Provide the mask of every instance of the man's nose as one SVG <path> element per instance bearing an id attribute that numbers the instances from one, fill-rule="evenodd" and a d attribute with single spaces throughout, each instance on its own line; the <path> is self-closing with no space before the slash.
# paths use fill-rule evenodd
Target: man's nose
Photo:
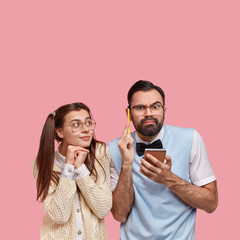
<path id="1" fill-rule="evenodd" d="M 153 115 L 152 112 L 151 108 L 149 107 L 151 106 L 146 106 L 145 115 L 148 116 Z"/>

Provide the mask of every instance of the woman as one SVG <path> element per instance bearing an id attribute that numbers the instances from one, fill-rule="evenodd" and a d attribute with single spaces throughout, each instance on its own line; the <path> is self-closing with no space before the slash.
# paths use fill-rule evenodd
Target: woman
<path id="1" fill-rule="evenodd" d="M 33 165 L 33 173 L 36 180 L 37 194 L 37 199 L 41 200 L 46 213 L 43 219 L 41 230 L 41 240 L 49 239 L 56 240 L 73 240 L 108 239 L 104 218 L 109 212 L 112 206 L 112 198 L 110 180 L 110 155 L 104 143 L 97 141 L 94 137 L 94 127 L 96 123 L 92 118 L 89 108 L 84 103 L 73 103 L 62 106 L 54 112 L 48 115 L 42 132 L 38 154 L 35 162 Z M 55 153 L 55 140 L 61 143 Z"/>

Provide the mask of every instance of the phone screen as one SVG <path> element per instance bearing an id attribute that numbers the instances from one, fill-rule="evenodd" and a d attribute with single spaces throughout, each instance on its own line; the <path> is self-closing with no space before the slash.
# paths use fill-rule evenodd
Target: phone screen
<path id="1" fill-rule="evenodd" d="M 149 161 L 147 157 L 146 158 L 146 154 L 150 154 L 156 158 L 163 163 L 164 163 L 165 158 L 166 154 L 166 150 L 164 149 L 145 149 L 144 159 L 148 161 Z M 151 161 L 150 163 L 152 164 Z"/>

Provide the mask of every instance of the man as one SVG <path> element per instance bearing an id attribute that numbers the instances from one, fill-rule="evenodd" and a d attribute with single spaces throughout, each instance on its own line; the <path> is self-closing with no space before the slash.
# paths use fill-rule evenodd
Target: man
<path id="1" fill-rule="evenodd" d="M 112 159 L 112 166 L 111 171 L 113 194 L 113 204 L 112 213 L 115 219 L 121 222 L 121 239 L 139 240 L 144 239 L 159 240 L 190 240 L 195 239 L 195 223 L 196 209 L 198 208 L 210 213 L 216 209 L 218 201 L 216 179 L 212 170 L 203 140 L 196 130 L 163 125 L 166 110 L 165 105 L 165 95 L 162 89 L 147 81 L 138 81 L 131 88 L 128 93 L 128 102 L 132 121 L 136 131 L 128 135 L 128 131 L 129 123 L 125 128 L 121 137 L 110 142 L 109 147 Z M 153 146 L 166 149 L 167 153 L 164 164 L 151 155 L 147 155 L 148 161 L 143 158 L 145 147 L 150 148 Z"/>

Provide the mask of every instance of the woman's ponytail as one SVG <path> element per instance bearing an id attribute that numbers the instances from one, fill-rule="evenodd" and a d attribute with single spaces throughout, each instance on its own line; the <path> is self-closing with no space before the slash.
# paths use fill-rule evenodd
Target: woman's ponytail
<path id="1" fill-rule="evenodd" d="M 39 148 L 36 161 L 37 172 L 38 172 L 36 184 L 37 186 L 37 200 L 40 198 L 42 202 L 46 197 L 48 193 L 49 188 L 52 177 L 55 182 L 57 181 L 57 178 L 52 176 L 53 174 L 54 157 L 55 149 L 55 138 L 56 134 L 55 127 L 55 112 L 49 114 L 45 122 L 41 135 Z"/>

